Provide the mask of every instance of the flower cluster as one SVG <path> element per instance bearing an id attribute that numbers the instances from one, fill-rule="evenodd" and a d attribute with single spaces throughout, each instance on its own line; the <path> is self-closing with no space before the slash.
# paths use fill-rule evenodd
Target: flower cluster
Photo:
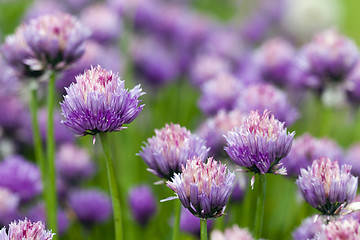
<path id="1" fill-rule="evenodd" d="M 175 174 L 173 178 L 167 182 L 167 186 L 173 190 L 177 195 L 184 207 L 188 209 L 191 213 L 200 218 L 206 219 L 219 217 L 224 214 L 225 206 L 229 199 L 234 186 L 235 176 L 234 174 L 227 170 L 226 165 L 217 162 L 212 158 L 208 158 L 207 163 L 203 163 L 202 159 L 198 157 L 194 157 L 193 159 L 189 159 L 186 164 L 186 168 L 183 165 L 182 174 Z"/>
<path id="2" fill-rule="evenodd" d="M 290 150 L 293 142 L 294 132 L 288 133 L 283 123 L 275 119 L 274 115 L 270 115 L 269 111 L 265 110 L 263 114 L 261 115 L 257 112 L 252 111 L 244 123 L 239 129 L 235 129 L 231 131 L 225 136 L 227 143 L 225 150 L 232 161 L 238 165 L 246 168 L 250 171 L 263 174 L 270 173 L 281 174 L 285 174 L 286 170 L 280 167 L 279 161 L 283 158 L 286 157 Z"/>
<path id="3" fill-rule="evenodd" d="M 138 98 L 144 94 L 139 85 L 129 91 L 124 88 L 124 83 L 117 75 L 98 66 L 85 71 L 84 74 L 76 77 L 76 82 L 66 89 L 67 93 L 61 105 L 63 117 L 66 119 L 62 122 L 71 129 L 75 134 L 83 136 L 89 134 L 94 135 L 100 132 L 106 132 L 119 131 L 125 128 L 122 125 L 131 123 L 138 115 L 141 111 L 144 105 L 139 105 L 140 101 Z"/>
<path id="4" fill-rule="evenodd" d="M 47 230 L 45 229 L 45 225 L 41 222 L 32 223 L 30 220 L 25 219 L 24 221 L 20 220 L 17 222 L 12 222 L 9 226 L 8 233 L 6 233 L 6 229 L 5 227 L 0 230 L 0 239 L 3 240 L 20 240 L 24 239 L 45 240 L 51 240 L 55 234 L 50 231 L 52 230 Z"/>
<path id="5" fill-rule="evenodd" d="M 341 169 L 337 161 L 332 161 L 328 158 L 322 156 L 321 158 L 313 161 L 312 165 L 305 169 L 301 169 L 299 177 L 296 182 L 300 191 L 307 202 L 313 207 L 319 210 L 322 214 L 329 215 L 337 214 L 340 206 L 350 203 L 355 197 L 358 184 L 358 178 L 351 175 L 350 171 L 352 166 L 342 164 Z"/>
<path id="6" fill-rule="evenodd" d="M 89 31 L 80 24 L 75 18 L 68 14 L 62 13 L 56 13 L 41 16 L 31 20 L 27 23 L 19 27 L 14 35 L 11 35 L 6 38 L 3 48 L 4 55 L 9 64 L 26 76 L 36 76 L 41 74 L 48 69 L 61 70 L 67 67 L 81 57 L 84 51 L 84 42 L 89 35 Z"/>
<path id="7" fill-rule="evenodd" d="M 166 124 L 165 127 L 159 130 L 155 130 L 155 136 L 148 139 L 148 141 L 139 153 L 142 158 L 149 168 L 148 170 L 161 178 L 169 179 L 176 173 L 181 173 L 181 166 L 185 164 L 187 160 L 195 156 L 204 159 L 207 155 L 209 150 L 206 146 L 205 141 L 192 133 L 184 127 L 182 127 L 178 124 Z"/>

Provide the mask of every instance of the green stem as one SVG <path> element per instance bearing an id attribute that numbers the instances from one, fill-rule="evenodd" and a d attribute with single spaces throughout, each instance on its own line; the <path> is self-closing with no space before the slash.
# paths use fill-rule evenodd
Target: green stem
<path id="1" fill-rule="evenodd" d="M 255 220 L 255 227 L 254 229 L 255 239 L 260 239 L 262 232 L 263 219 L 264 211 L 265 196 L 266 190 L 266 174 L 258 174 L 259 178 L 258 177 L 257 202 Z"/>
<path id="2" fill-rule="evenodd" d="M 206 240 L 208 239 L 207 226 L 207 219 L 200 219 L 201 235 L 201 240 Z"/>
<path id="3" fill-rule="evenodd" d="M 173 231 L 173 235 L 172 240 L 178 240 L 180 239 L 179 236 L 180 221 L 181 209 L 181 204 L 180 200 L 176 200 L 178 201 L 175 201 L 176 206 L 175 207 L 175 211 Z"/>
<path id="4" fill-rule="evenodd" d="M 53 114 L 54 116 L 55 100 L 55 90 L 56 72 L 52 70 L 48 84 L 48 88 L 47 105 L 48 109 L 47 126 L 47 139 L 46 146 L 47 150 L 48 176 L 47 189 L 46 187 L 47 195 L 49 200 L 47 208 L 48 220 L 49 226 L 53 232 L 58 233 L 57 228 L 57 203 L 56 182 L 55 159 L 55 147 L 54 124 L 54 119 Z"/>
<path id="5" fill-rule="evenodd" d="M 105 155 L 106 169 L 107 167 L 109 185 L 113 208 L 113 214 L 115 230 L 115 239 L 118 240 L 122 240 L 123 238 L 122 227 L 122 218 L 121 209 L 120 198 L 115 172 L 114 164 L 111 153 L 110 149 L 110 145 L 108 136 L 106 132 L 101 132 L 103 133 L 99 133 L 100 138 L 103 149 Z"/>
<path id="6" fill-rule="evenodd" d="M 40 132 L 38 122 L 38 113 L 37 92 L 37 83 L 33 80 L 30 84 L 30 90 L 31 96 L 30 101 L 31 121 L 32 125 L 33 137 L 34 144 L 35 158 L 38 165 L 40 169 L 43 182 L 45 183 L 45 179 L 46 174 L 45 169 L 45 161 L 42 142 L 40 135 Z"/>

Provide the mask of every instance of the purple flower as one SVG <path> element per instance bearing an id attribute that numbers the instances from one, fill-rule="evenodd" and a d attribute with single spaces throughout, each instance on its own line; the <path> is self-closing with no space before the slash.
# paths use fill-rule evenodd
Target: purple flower
<path id="1" fill-rule="evenodd" d="M 38 203 L 30 209 L 27 215 L 27 217 L 33 221 L 37 221 L 46 222 L 46 211 L 44 203 Z M 59 235 L 64 233 L 68 230 L 69 226 L 69 220 L 64 211 L 60 209 L 58 209 L 57 214 L 57 219 Z"/>
<path id="2" fill-rule="evenodd" d="M 6 234 L 6 229 L 5 227 L 0 230 L 0 239 L 3 240 L 22 240 L 26 239 L 41 240 L 51 240 L 55 234 L 50 231 L 52 230 L 46 230 L 45 227 L 44 223 L 40 222 L 33 222 L 33 223 L 25 218 L 25 220 L 20 220 L 17 222 L 15 221 L 9 224 L 8 234 L 7 232 Z"/>
<path id="3" fill-rule="evenodd" d="M 18 28 L 15 35 L 8 36 L 5 41 L 3 48 L 4 55 L 9 64 L 21 71 L 24 75 L 35 76 L 40 75 L 49 68 L 55 70 L 62 70 L 80 58 L 84 51 L 84 42 L 89 35 L 89 33 L 75 18 L 68 14 L 60 13 L 56 13 L 41 16 L 37 18 L 30 20 L 29 23 L 23 25 Z"/>
<path id="4" fill-rule="evenodd" d="M 135 41 L 133 49 L 135 67 L 145 78 L 151 84 L 157 85 L 166 83 L 176 79 L 179 73 L 179 56 L 173 51 L 160 39 L 153 38 L 148 36 L 147 38 Z"/>
<path id="5" fill-rule="evenodd" d="M 195 236 L 200 236 L 200 222 L 198 218 L 193 215 L 190 211 L 185 208 L 182 207 L 181 211 L 180 222 L 180 227 L 181 231 L 189 233 Z M 210 221 L 207 221 L 207 225 L 208 231 L 210 231 L 213 225 L 213 221 L 212 220 L 208 220 Z"/>
<path id="6" fill-rule="evenodd" d="M 37 195 L 42 191 L 43 187 L 41 179 L 40 171 L 36 165 L 26 160 L 20 156 L 13 156 L 9 157 L 0 162 L 0 186 L 7 188 L 18 195 L 22 200 L 26 201 L 31 199 Z"/>
<path id="7" fill-rule="evenodd" d="M 308 63 L 308 71 L 315 75 L 325 82 L 329 80 L 337 82 L 344 80 L 346 76 L 355 66 L 359 58 L 359 54 L 357 46 L 353 41 L 342 35 L 335 29 L 330 29 L 316 34 L 311 42 L 304 46 L 301 51 L 304 58 Z"/>
<path id="8" fill-rule="evenodd" d="M 281 38 L 275 38 L 270 40 L 269 40 L 262 45 L 255 54 L 255 59 L 259 65 L 259 69 L 261 73 L 264 80 L 271 83 L 281 86 L 285 86 L 291 84 L 290 79 L 291 81 L 290 74 L 291 74 L 296 53 L 294 47 L 285 40 Z"/>
<path id="9" fill-rule="evenodd" d="M 190 69 L 190 78 L 193 84 L 197 86 L 201 86 L 201 85 L 209 80 L 214 78 L 219 74 L 224 72 L 228 72 L 230 69 L 230 65 L 227 61 L 222 58 L 218 56 L 212 55 L 206 54 L 208 55 L 201 55 L 196 58 Z"/>
<path id="10" fill-rule="evenodd" d="M 187 160 L 195 156 L 204 159 L 207 155 L 209 150 L 206 146 L 205 141 L 192 133 L 184 127 L 182 127 L 178 124 L 170 124 L 170 125 L 166 124 L 165 127 L 159 130 L 155 129 L 155 136 L 149 138 L 147 143 L 142 148 L 138 155 L 142 158 L 149 168 L 147 170 L 162 178 L 169 180 L 175 173 L 181 173 L 181 166 L 185 164 Z"/>
<path id="11" fill-rule="evenodd" d="M 345 204 L 350 203 L 355 198 L 357 189 L 358 178 L 350 174 L 351 166 L 343 164 L 340 169 L 338 161 L 332 161 L 328 158 L 322 156 L 320 159 L 314 160 L 311 166 L 306 169 L 301 168 L 299 178 L 295 181 L 305 200 L 313 207 L 319 210 L 322 214 L 329 215 L 337 214 L 338 208 Z"/>
<path id="12" fill-rule="evenodd" d="M 16 218 L 18 214 L 18 208 L 20 203 L 20 199 L 18 195 L 13 193 L 13 192 L 6 188 L 0 187 L 0 223 L 1 225 L 5 225 L 9 223 L 13 220 L 15 216 Z"/>
<path id="13" fill-rule="evenodd" d="M 293 233 L 293 239 L 296 240 L 314 239 L 315 235 L 321 231 L 322 227 L 322 223 L 321 218 L 318 218 L 318 216 L 313 216 L 306 218 L 302 223 Z"/>
<path id="14" fill-rule="evenodd" d="M 269 84 L 260 84 L 258 85 L 253 85 L 249 86 L 246 90 L 241 93 L 237 99 L 237 108 L 245 113 L 256 110 L 262 112 L 266 109 L 270 110 L 279 121 L 284 122 L 287 127 L 291 125 L 299 118 L 299 113 L 296 108 L 290 105 L 286 94 L 282 91 Z"/>
<path id="15" fill-rule="evenodd" d="M 212 118 L 210 118 L 200 126 L 197 132 L 199 136 L 206 140 L 206 144 L 210 149 L 209 155 L 218 155 L 223 150 L 223 146 L 227 143 L 224 138 L 223 135 L 234 128 L 241 126 L 245 119 L 245 115 L 241 112 L 236 109 L 229 112 L 224 111 L 226 110 L 221 110 Z"/>
<path id="16" fill-rule="evenodd" d="M 234 186 L 235 174 L 227 170 L 226 166 L 214 160 L 211 157 L 207 159 L 207 163 L 204 163 L 202 158 L 193 156 L 195 158 L 187 160 L 186 167 L 182 166 L 182 173 L 174 175 L 171 180 L 167 181 L 167 186 L 173 190 L 176 194 L 184 207 L 188 209 L 193 215 L 203 219 L 216 218 L 221 216 L 224 214 L 225 206 L 229 199 Z"/>
<path id="17" fill-rule="evenodd" d="M 269 111 L 265 110 L 263 114 L 261 115 L 257 112 L 252 111 L 241 127 L 230 131 L 225 137 L 227 144 L 225 150 L 233 162 L 238 165 L 246 168 L 250 171 L 263 174 L 269 173 L 280 174 L 286 174 L 286 169 L 282 168 L 279 162 L 282 158 L 286 157 L 291 148 L 295 132 L 289 133 L 282 122 L 275 119 L 274 115 L 270 115 Z"/>
<path id="18" fill-rule="evenodd" d="M 144 105 L 139 106 L 140 100 L 137 99 L 144 94 L 139 85 L 129 91 L 124 88 L 124 81 L 120 80 L 117 74 L 114 74 L 98 66 L 85 71 L 84 74 L 76 77 L 76 82 L 66 89 L 67 94 L 61 104 L 62 112 L 65 119 L 63 123 L 68 127 L 76 134 L 82 136 L 89 134 L 94 135 L 100 132 L 106 132 L 119 131 L 124 129 L 123 124 L 128 124 L 132 122 L 141 111 Z"/>
<path id="19" fill-rule="evenodd" d="M 95 166 L 87 152 L 83 149 L 79 148 L 72 144 L 64 144 L 60 146 L 60 147 L 56 155 L 56 168 L 60 175 L 62 177 L 70 181 L 75 181 L 88 178 L 93 174 L 95 170 Z"/>
<path id="20" fill-rule="evenodd" d="M 100 191 L 94 189 L 88 190 L 79 189 L 70 193 L 69 199 L 69 203 L 71 207 L 80 221 L 86 224 L 92 224 L 96 223 L 103 222 L 109 218 L 112 211 L 112 207 L 110 199 L 107 195 Z"/>
<path id="21" fill-rule="evenodd" d="M 218 230 L 214 230 L 211 234 L 211 239 L 216 240 L 235 240 L 239 239 L 244 240 L 254 240 L 254 239 L 249 231 L 246 229 L 239 228 L 237 225 L 234 225 L 230 228 L 226 228 L 224 232 L 223 233 Z"/>
<path id="22" fill-rule="evenodd" d="M 143 185 L 132 188 L 129 193 L 128 199 L 132 214 L 134 218 L 140 225 L 145 226 L 154 215 L 156 211 L 156 201 L 154 196 L 150 188 L 146 185 Z"/>
<path id="23" fill-rule="evenodd" d="M 323 225 L 322 231 L 317 235 L 316 235 L 314 239 L 317 240 L 336 240 L 340 239 L 353 240 L 360 239 L 360 224 L 357 220 L 351 219 L 344 219 L 346 220 L 339 219 L 341 220 L 332 221 L 327 224 L 328 225 Z"/>
<path id="24" fill-rule="evenodd" d="M 343 159 L 343 151 L 341 147 L 337 143 L 330 139 L 326 138 L 317 139 L 307 133 L 295 139 L 292 147 L 287 157 L 282 160 L 284 166 L 287 170 L 288 175 L 296 177 L 299 175 L 301 168 L 306 168 L 312 164 L 313 160 L 320 158 L 321 156 L 325 156 L 331 159 L 335 159 L 341 162 Z"/>
<path id="25" fill-rule="evenodd" d="M 116 40 L 119 36 L 121 32 L 122 28 L 122 24 L 121 20 L 115 10 L 103 4 L 94 4 L 82 10 L 81 17 L 81 22 L 90 29 L 92 33 L 91 38 L 101 43 L 112 41 Z"/>
<path id="26" fill-rule="evenodd" d="M 17 130 L 21 128 L 22 126 L 26 125 L 27 122 L 24 121 L 24 119 L 28 119 L 30 117 L 25 104 L 24 103 L 20 98 L 13 94 L 11 95 L 6 95 L 0 96 L 0 108 L 4 114 L 1 114 L 0 119 L 0 126 L 6 129 Z"/>
<path id="27" fill-rule="evenodd" d="M 202 94 L 198 102 L 200 109 L 205 113 L 209 115 L 213 115 L 217 113 L 220 109 L 230 110 L 234 108 L 236 103 L 236 100 L 241 92 L 242 92 L 243 88 L 241 81 L 239 80 L 231 74 L 227 73 L 221 73 L 212 79 L 208 81 L 202 85 L 201 90 Z"/>

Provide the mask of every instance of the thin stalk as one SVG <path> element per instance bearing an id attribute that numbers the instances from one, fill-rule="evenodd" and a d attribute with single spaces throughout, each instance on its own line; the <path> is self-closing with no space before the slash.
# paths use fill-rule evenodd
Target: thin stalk
<path id="1" fill-rule="evenodd" d="M 103 133 L 99 133 L 100 138 L 103 149 L 105 156 L 105 160 L 108 176 L 109 185 L 113 208 L 113 214 L 115 230 L 115 239 L 118 240 L 123 240 L 122 219 L 121 206 L 120 201 L 120 197 L 116 178 L 114 164 L 111 153 L 110 149 L 110 145 L 108 136 L 106 132 L 101 132 Z"/>
<path id="2" fill-rule="evenodd" d="M 181 204 L 180 200 L 176 200 L 178 201 L 175 201 L 176 206 L 175 207 L 175 214 L 173 230 L 173 235 L 172 240 L 178 240 L 180 239 L 179 236 L 180 221 L 181 209 Z"/>
<path id="3" fill-rule="evenodd" d="M 47 106 L 48 110 L 47 125 L 47 143 L 46 141 L 47 155 L 48 181 L 46 189 L 49 202 L 47 207 L 48 221 L 50 229 L 57 234 L 57 203 L 56 182 L 55 159 L 55 147 L 54 124 L 54 119 L 53 114 L 54 116 L 55 100 L 55 91 L 56 71 L 51 71 L 48 87 Z"/>
<path id="4" fill-rule="evenodd" d="M 46 177 L 45 166 L 45 160 L 43 149 L 42 141 L 40 136 L 40 132 L 38 122 L 38 111 L 37 90 L 37 83 L 33 81 L 30 84 L 30 105 L 31 119 L 33 135 L 34 147 L 35 155 L 35 159 L 40 169 L 43 182 L 44 184 L 45 182 Z"/>
<path id="5" fill-rule="evenodd" d="M 264 211 L 265 196 L 266 190 L 266 174 L 258 174 L 259 178 L 258 177 L 257 202 L 255 220 L 255 224 L 254 231 L 255 239 L 260 239 L 262 232 L 263 219 Z"/>
<path id="6" fill-rule="evenodd" d="M 207 226 L 207 219 L 200 219 L 201 236 L 201 240 L 206 240 L 208 239 Z"/>

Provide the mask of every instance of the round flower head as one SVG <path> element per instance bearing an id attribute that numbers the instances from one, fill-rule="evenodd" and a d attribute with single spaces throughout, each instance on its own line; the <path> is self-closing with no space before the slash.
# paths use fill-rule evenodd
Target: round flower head
<path id="1" fill-rule="evenodd" d="M 156 203 L 155 198 L 151 190 L 148 186 L 144 185 L 142 186 L 138 186 L 131 189 L 128 196 L 129 202 L 133 216 L 138 223 L 143 226 L 145 226 L 148 222 L 154 215 L 156 211 Z"/>
<path id="2" fill-rule="evenodd" d="M 238 98 L 237 103 L 237 108 L 242 111 L 247 113 L 248 112 L 258 110 L 256 111 L 262 112 L 266 109 L 270 110 L 279 121 L 284 122 L 287 127 L 291 125 L 299 118 L 299 114 L 296 108 L 289 104 L 286 93 L 282 91 L 269 84 L 250 85 Z"/>
<path id="3" fill-rule="evenodd" d="M 80 58 L 84 51 L 83 43 L 89 35 L 89 31 L 82 26 L 75 18 L 68 14 L 62 13 L 57 13 L 53 14 L 47 14 L 31 20 L 26 24 L 19 27 L 15 35 L 9 36 L 6 40 L 3 48 L 4 54 L 9 63 L 22 71 L 26 75 L 41 74 L 49 68 L 55 70 L 62 70 Z M 17 52 L 20 55 L 14 56 Z"/>
<path id="4" fill-rule="evenodd" d="M 121 81 L 118 75 L 104 69 L 98 65 L 98 67 L 87 70 L 83 74 L 76 77 L 77 82 L 72 84 L 66 90 L 67 94 L 61 104 L 62 112 L 65 119 L 63 123 L 71 129 L 76 134 L 81 136 L 89 134 L 94 135 L 100 132 L 106 132 L 119 131 L 124 129 L 123 124 L 127 124 L 132 122 L 142 110 L 143 105 L 139 106 L 140 100 L 137 99 L 144 94 L 139 85 L 129 91 L 124 88 L 124 81 Z"/>
<path id="5" fill-rule="evenodd" d="M 251 172 L 264 174 L 268 173 L 281 174 L 286 174 L 286 169 L 282 168 L 280 170 L 281 164 L 279 162 L 282 158 L 286 157 L 290 150 L 295 132 L 289 133 L 283 123 L 275 119 L 274 115 L 270 115 L 269 111 L 265 110 L 263 114 L 261 115 L 257 112 L 252 111 L 241 127 L 238 129 L 234 129 L 224 136 L 227 142 L 225 149 L 231 160 L 236 164 L 240 166 L 245 167 Z"/>
<path id="6" fill-rule="evenodd" d="M 46 230 L 45 227 L 44 223 L 40 222 L 33 222 L 33 223 L 29 220 L 25 218 L 25 220 L 20 220 L 17 222 L 15 221 L 9 224 L 8 234 L 7 232 L 6 234 L 6 229 L 5 227 L 0 230 L 0 239 L 3 240 L 51 240 L 55 234 L 50 231 L 52 230 Z"/>
<path id="7" fill-rule="evenodd" d="M 81 21 L 85 26 L 89 27 L 92 33 L 91 38 L 101 43 L 107 42 L 115 40 L 119 37 L 121 30 L 122 26 L 121 21 L 118 15 L 115 10 L 109 7 L 104 4 L 94 4 L 82 10 L 81 17 Z"/>
<path id="8" fill-rule="evenodd" d="M 111 214 L 112 208 L 111 202 L 109 197 L 105 194 L 100 191 L 92 189 L 94 190 L 79 190 L 71 192 L 69 198 L 69 203 L 71 207 L 80 221 L 86 224 L 92 224 L 96 223 L 103 222 L 109 218 Z"/>
<path id="9" fill-rule="evenodd" d="M 355 198 L 357 189 L 358 178 L 350 174 L 351 166 L 343 164 L 340 169 L 338 161 L 332 161 L 328 158 L 322 156 L 321 158 L 313 161 L 312 165 L 307 168 L 308 169 L 301 168 L 299 177 L 296 182 L 301 193 L 305 200 L 313 207 L 319 210 L 322 214 L 329 215 L 337 214 L 338 208 L 351 202 Z"/>
<path id="10" fill-rule="evenodd" d="M 93 174 L 95 170 L 95 166 L 87 152 L 83 149 L 79 148 L 72 144 L 64 144 L 60 146 L 60 147 L 56 155 L 56 166 L 58 171 L 61 176 L 67 180 L 71 181 L 75 181 L 88 178 Z"/>
<path id="11" fill-rule="evenodd" d="M 173 190 L 177 195 L 183 206 L 196 216 L 203 219 L 214 218 L 220 217 L 224 214 L 225 206 L 228 201 L 233 189 L 235 178 L 235 174 L 227 170 L 226 166 L 210 158 L 207 159 L 207 163 L 204 163 L 202 159 L 198 157 L 193 157 L 195 158 L 187 160 L 186 167 L 182 166 L 183 169 L 181 174 L 175 174 L 171 181 L 167 181 L 167 186 Z"/>
<path id="12" fill-rule="evenodd" d="M 344 219 L 346 220 L 342 220 L 332 221 L 327 224 L 328 225 L 323 225 L 322 231 L 317 235 L 316 235 L 314 239 L 317 240 L 343 240 L 341 239 L 348 240 L 356 240 L 360 239 L 360 224 L 357 220 L 351 219 Z"/>
<path id="13" fill-rule="evenodd" d="M 6 188 L 0 187 L 0 224 L 3 225 L 10 223 L 17 214 L 18 208 L 20 202 L 20 198 L 15 194 L 13 192 Z"/>
<path id="14" fill-rule="evenodd" d="M 268 41 L 264 43 L 256 53 L 255 57 L 258 64 L 259 64 L 259 68 L 263 78 L 265 81 L 276 84 L 276 85 L 285 86 L 290 84 L 289 80 L 291 79 L 289 77 L 293 67 L 293 63 L 295 56 L 295 51 L 294 47 L 290 45 L 287 41 L 281 38 L 276 38 Z"/>
<path id="15" fill-rule="evenodd" d="M 236 127 L 240 127 L 245 119 L 245 115 L 241 112 L 236 109 L 229 112 L 227 112 L 224 110 L 220 110 L 214 117 L 209 119 L 201 125 L 197 132 L 199 136 L 206 140 L 206 144 L 210 149 L 209 155 L 216 155 L 220 153 L 226 143 L 223 135 L 229 131 Z"/>
<path id="16" fill-rule="evenodd" d="M 349 74 L 356 64 L 359 58 L 359 54 L 357 46 L 353 41 L 342 35 L 335 29 L 331 29 L 319 33 L 314 36 L 313 40 L 302 48 L 302 54 L 304 58 L 308 63 L 309 71 L 324 81 L 330 80 L 338 82 L 344 80 L 347 74 Z"/>
<path id="17" fill-rule="evenodd" d="M 25 160 L 25 159 L 20 156 L 12 156 L 8 157 L 0 163 L 0 186 L 7 188 L 18 195 L 21 199 L 26 201 L 31 199 L 40 193 L 41 193 L 43 185 L 42 184 L 40 172 L 37 166 L 34 164 Z"/>
<path id="18" fill-rule="evenodd" d="M 317 216 L 313 216 L 306 218 L 302 223 L 293 233 L 293 239 L 295 240 L 314 239 L 315 235 L 320 232 L 322 227 L 322 223 L 321 218 L 320 218 Z"/>
<path id="19" fill-rule="evenodd" d="M 284 166 L 287 170 L 288 176 L 298 177 L 301 168 L 306 168 L 312 164 L 313 160 L 317 159 L 323 156 L 325 156 L 331 159 L 336 159 L 340 161 L 344 158 L 342 148 L 334 141 L 330 139 L 325 138 L 318 139 L 305 132 L 301 137 L 295 138 L 294 143 L 287 157 L 282 160 Z"/>
<path id="20" fill-rule="evenodd" d="M 148 139 L 148 141 L 139 153 L 139 154 L 147 165 L 149 171 L 161 178 L 164 178 L 168 180 L 176 173 L 180 173 L 182 165 L 186 164 L 186 161 L 194 156 L 204 159 L 207 155 L 209 150 L 206 146 L 205 141 L 192 133 L 184 127 L 182 127 L 178 124 L 171 124 L 170 125 L 166 124 L 165 127 L 159 130 L 155 130 L 155 136 Z"/>
<path id="21" fill-rule="evenodd" d="M 238 98 L 239 94 L 243 88 L 242 83 L 236 78 L 230 74 L 226 72 L 219 74 L 214 78 L 210 80 L 203 84 L 201 88 L 202 94 L 198 102 L 200 109 L 205 113 L 209 115 L 215 114 L 221 109 L 229 110 L 233 109 L 236 103 L 236 99 Z"/>
<path id="22" fill-rule="evenodd" d="M 224 233 L 223 233 L 218 230 L 214 230 L 211 234 L 211 239 L 216 240 L 254 240 L 254 239 L 251 234 L 247 229 L 242 229 L 237 226 L 238 225 L 234 225 L 230 228 L 225 229 Z"/>

